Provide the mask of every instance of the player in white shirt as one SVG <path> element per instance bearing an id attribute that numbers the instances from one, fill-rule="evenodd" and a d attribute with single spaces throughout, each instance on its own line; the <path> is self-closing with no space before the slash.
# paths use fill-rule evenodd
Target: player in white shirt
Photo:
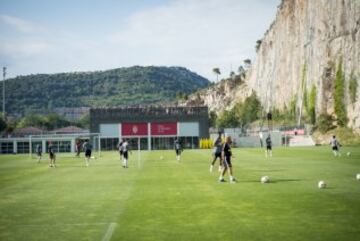
<path id="1" fill-rule="evenodd" d="M 331 148 L 332 146 L 333 153 L 335 157 L 337 156 L 341 156 L 341 153 L 339 151 L 339 147 L 341 146 L 339 142 L 337 140 L 335 135 L 334 135 L 331 140 L 330 142 Z"/>
<path id="2" fill-rule="evenodd" d="M 129 144 L 127 139 L 125 139 L 122 144 L 121 147 L 123 158 L 123 166 L 124 168 L 128 168 L 128 154 L 130 150 L 129 149 Z"/>
<path id="3" fill-rule="evenodd" d="M 178 139 L 176 137 L 174 145 L 175 146 L 176 156 L 177 161 L 180 161 L 180 156 L 182 151 L 181 146 L 181 145 Z"/>

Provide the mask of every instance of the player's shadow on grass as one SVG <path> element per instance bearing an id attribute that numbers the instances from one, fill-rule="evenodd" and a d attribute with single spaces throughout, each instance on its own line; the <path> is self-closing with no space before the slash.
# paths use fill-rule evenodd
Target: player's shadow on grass
<path id="1" fill-rule="evenodd" d="M 289 182 L 299 182 L 304 180 L 302 179 L 278 179 L 272 180 L 271 178 L 270 183 L 270 184 L 273 183 Z M 250 183 L 260 183 L 260 180 L 241 180 L 240 178 L 239 182 Z"/>
<path id="2" fill-rule="evenodd" d="M 271 180 L 270 183 L 274 183 L 289 182 L 295 182 L 304 181 L 301 179 L 274 179 L 276 180 Z"/>
<path id="3" fill-rule="evenodd" d="M 266 170 L 252 170 L 250 171 L 257 172 L 279 172 L 286 171 L 286 169 L 268 169 Z"/>

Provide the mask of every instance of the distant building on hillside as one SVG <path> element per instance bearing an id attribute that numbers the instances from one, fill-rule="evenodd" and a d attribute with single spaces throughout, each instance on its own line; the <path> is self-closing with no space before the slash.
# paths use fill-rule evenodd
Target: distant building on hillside
<path id="1" fill-rule="evenodd" d="M 101 143 L 101 149 L 106 150 L 111 150 L 115 149 L 120 139 L 128 138 L 133 149 L 138 149 L 138 140 L 141 149 L 153 150 L 160 149 L 174 149 L 174 139 L 179 137 L 181 145 L 185 148 L 199 148 L 199 138 L 209 138 L 209 130 L 208 107 L 203 106 L 199 107 L 176 107 L 154 106 L 139 106 L 135 107 L 99 108 L 94 108 L 90 109 L 90 133 L 100 133 Z"/>
<path id="2" fill-rule="evenodd" d="M 61 116 L 65 117 L 67 120 L 72 121 L 76 121 L 89 114 L 90 107 L 77 107 L 71 108 L 65 107 L 61 107 L 59 108 L 55 108 L 54 111 Z"/>

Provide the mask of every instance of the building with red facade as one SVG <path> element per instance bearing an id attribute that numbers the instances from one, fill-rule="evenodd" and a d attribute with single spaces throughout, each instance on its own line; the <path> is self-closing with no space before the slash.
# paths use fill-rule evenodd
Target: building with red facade
<path id="1" fill-rule="evenodd" d="M 173 149 L 175 138 L 178 138 L 184 148 L 198 148 L 200 138 L 209 138 L 209 132 L 208 107 L 169 107 L 147 106 L 145 107 L 129 107 L 107 108 L 94 108 L 90 109 L 90 133 L 100 133 L 101 150 L 114 150 L 121 139 L 128 139 L 133 149 L 153 150 L 162 149 Z"/>

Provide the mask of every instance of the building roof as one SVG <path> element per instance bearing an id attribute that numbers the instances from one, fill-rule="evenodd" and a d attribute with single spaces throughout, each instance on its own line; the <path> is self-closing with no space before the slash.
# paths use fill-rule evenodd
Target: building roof
<path id="1" fill-rule="evenodd" d="M 121 107 L 95 108 L 90 108 L 90 115 L 97 115 L 102 116 L 107 115 L 111 113 L 115 115 L 117 114 L 121 116 L 124 115 L 140 116 L 142 117 L 151 115 L 156 116 L 162 115 L 171 116 L 177 116 L 188 115 L 193 116 L 203 115 L 208 116 L 208 107 L 206 106 L 178 107 L 180 106 L 119 106 Z"/>
<path id="2" fill-rule="evenodd" d="M 16 129 L 12 134 L 12 136 L 20 137 L 32 135 L 38 135 L 43 134 L 47 131 L 45 131 L 39 128 L 30 126 L 31 127 L 20 128 L 22 129 Z"/>
<path id="3" fill-rule="evenodd" d="M 65 127 L 57 129 L 50 131 L 53 133 L 62 134 L 79 133 L 84 133 L 88 132 L 87 130 L 74 126 L 68 126 L 66 127 Z"/>

